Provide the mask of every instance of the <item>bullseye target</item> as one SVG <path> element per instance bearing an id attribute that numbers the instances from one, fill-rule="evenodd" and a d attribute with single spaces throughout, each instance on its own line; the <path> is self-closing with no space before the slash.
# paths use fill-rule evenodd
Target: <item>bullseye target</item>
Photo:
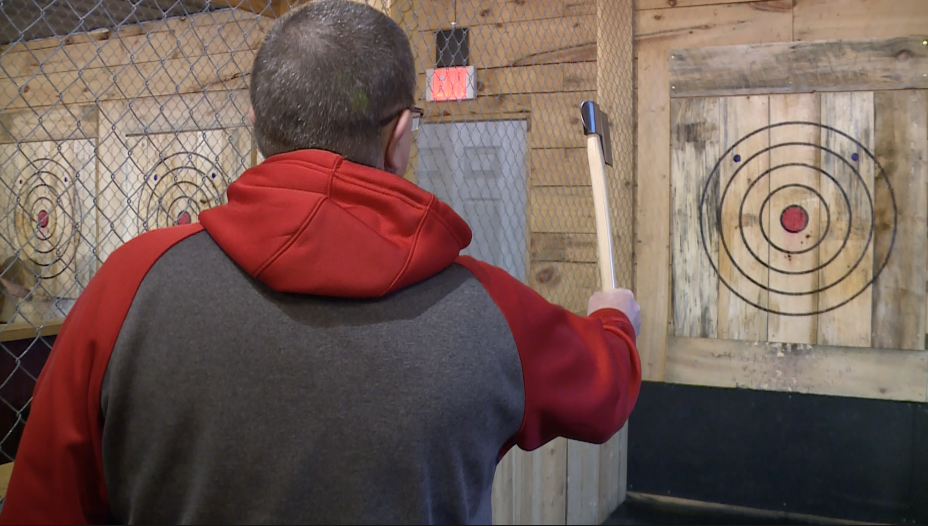
<path id="1" fill-rule="evenodd" d="M 75 267 L 81 230 L 81 203 L 75 194 L 76 183 L 70 169 L 58 161 L 48 158 L 29 159 L 25 169 L 16 180 L 14 188 L 15 194 L 13 215 L 15 236 L 23 258 L 32 262 L 42 271 L 41 278 L 53 278 Z"/>
<path id="2" fill-rule="evenodd" d="M 852 301 L 872 285 L 888 262 L 896 236 L 897 209 L 892 187 L 877 159 L 861 142 L 843 131 L 814 122 L 784 122 L 761 128 L 741 138 L 725 151 L 713 168 L 702 190 L 698 208 L 701 243 L 704 252 L 719 279 L 731 293 L 755 308 L 778 315 L 807 316 L 832 311 Z M 814 296 L 816 301 L 797 304 L 815 307 L 792 311 L 768 299 L 777 296 Z M 888 250 L 874 251 L 874 234 L 877 215 L 892 234 Z M 876 195 L 889 213 L 875 212 Z M 820 143 L 787 139 L 821 137 Z M 780 141 L 762 141 L 766 137 L 779 137 Z M 817 279 L 794 279 L 811 274 Z"/>
<path id="3" fill-rule="evenodd" d="M 164 157 L 146 173 L 143 189 L 140 193 L 139 214 L 139 228 L 143 231 L 198 222 L 199 213 L 224 202 L 226 189 L 229 184 L 228 176 L 217 164 L 201 154 L 190 152 L 177 152 Z"/>

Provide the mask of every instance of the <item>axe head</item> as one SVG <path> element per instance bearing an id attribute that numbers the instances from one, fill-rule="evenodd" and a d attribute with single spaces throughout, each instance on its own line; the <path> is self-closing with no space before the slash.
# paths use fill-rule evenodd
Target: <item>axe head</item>
<path id="1" fill-rule="evenodd" d="M 603 152 L 603 157 L 606 165 L 612 166 L 611 138 L 610 140 L 608 115 L 602 111 L 594 101 L 583 101 L 580 106 L 581 112 L 581 118 L 583 125 L 585 135 L 598 135 Z"/>

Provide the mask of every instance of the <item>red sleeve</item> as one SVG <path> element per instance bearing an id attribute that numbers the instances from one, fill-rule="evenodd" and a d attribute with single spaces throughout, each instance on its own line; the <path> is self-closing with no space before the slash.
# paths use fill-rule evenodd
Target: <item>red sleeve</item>
<path id="1" fill-rule="evenodd" d="M 470 270 L 485 287 L 506 318 L 512 331 L 522 363 L 525 394 L 525 415 L 520 429 L 512 441 L 524 450 L 533 450 L 559 436 L 597 444 L 604 443 L 622 428 L 636 403 L 641 383 L 641 368 L 632 325 L 624 313 L 613 309 L 599 310 L 586 317 L 579 316 L 547 301 L 539 294 L 500 269 L 463 255 L 456 261 Z"/>
<path id="2" fill-rule="evenodd" d="M 100 399 L 102 382 L 115 341 L 140 283 L 156 260 L 171 246 L 202 229 L 198 224 L 153 231 L 126 244 L 112 254 L 84 290 L 66 318 L 36 384 L 30 412 L 17 453 L 7 495 L 0 513 L 0 524 L 101 524 L 111 520 L 103 471 L 101 448 L 102 422 Z"/>

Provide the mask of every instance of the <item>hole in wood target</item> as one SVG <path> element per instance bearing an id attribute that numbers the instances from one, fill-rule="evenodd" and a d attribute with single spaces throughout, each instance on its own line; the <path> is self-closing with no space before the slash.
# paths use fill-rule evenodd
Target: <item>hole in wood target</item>
<path id="1" fill-rule="evenodd" d="M 761 128 L 741 138 L 719 157 L 706 182 L 699 200 L 700 243 L 715 273 L 728 290 L 749 305 L 769 313 L 788 316 L 811 316 L 835 310 L 855 299 L 876 281 L 889 260 L 895 240 L 897 227 L 897 209 L 892 187 L 877 159 L 860 141 L 844 131 L 814 122 L 783 122 Z M 815 296 L 815 308 L 792 311 L 770 300 L 777 296 Z M 891 234 L 887 250 L 874 251 L 874 234 L 877 216 Z M 764 147 L 762 139 L 775 136 L 785 140 L 776 142 L 769 139 Z M 814 137 L 821 139 L 815 142 L 788 139 Z M 876 195 L 883 209 L 875 211 Z M 795 279 L 811 275 L 815 279 Z M 783 277 L 772 281 L 775 273 Z"/>
<path id="2" fill-rule="evenodd" d="M 82 215 L 79 201 L 74 194 L 75 179 L 69 168 L 55 160 L 45 157 L 28 160 L 25 172 L 17 181 L 15 192 L 14 229 L 18 244 L 22 251 L 22 257 L 34 263 L 42 271 L 41 278 L 53 278 L 69 270 L 74 270 L 81 227 L 80 222 Z"/>
<path id="3" fill-rule="evenodd" d="M 200 154 L 192 152 L 177 152 L 164 157 L 147 173 L 143 190 L 140 194 L 139 215 L 139 227 L 143 231 L 197 222 L 200 212 L 223 203 L 226 189 L 229 183 L 226 175 L 215 162 Z"/>

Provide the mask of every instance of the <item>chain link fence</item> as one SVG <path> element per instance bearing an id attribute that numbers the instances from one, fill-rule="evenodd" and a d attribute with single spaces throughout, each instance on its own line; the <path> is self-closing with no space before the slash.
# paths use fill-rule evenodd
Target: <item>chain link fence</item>
<path id="1" fill-rule="evenodd" d="M 248 124 L 248 80 L 254 54 L 275 17 L 291 7 L 282 0 L 0 0 L 0 285 L 0 382 L 0 462 L 13 461 L 35 383 L 63 317 L 109 253 L 143 231 L 196 221 L 200 211 L 224 202 L 226 185 L 260 160 Z M 618 284 L 632 286 L 634 194 L 631 35 L 607 27 L 614 16 L 631 17 L 631 3 L 588 0 L 367 0 L 393 17 L 410 36 L 419 75 L 418 103 L 425 111 L 406 177 L 449 203 L 472 227 L 475 239 L 466 252 L 502 267 L 555 302 L 582 314 L 588 297 L 598 286 L 592 192 L 579 108 L 583 100 L 597 100 L 611 118 L 614 166 L 608 170 Z M 463 100 L 439 100 L 455 94 L 464 81 Z M 464 79 L 450 76 L 466 67 Z"/>

